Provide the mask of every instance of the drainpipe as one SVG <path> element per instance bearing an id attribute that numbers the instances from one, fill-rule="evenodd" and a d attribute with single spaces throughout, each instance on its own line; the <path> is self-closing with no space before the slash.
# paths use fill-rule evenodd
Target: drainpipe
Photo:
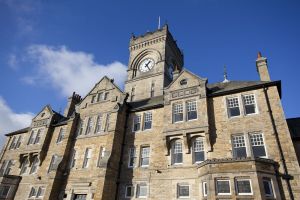
<path id="1" fill-rule="evenodd" d="M 115 200 L 118 200 L 119 193 L 120 179 L 122 167 L 122 163 L 125 146 L 125 142 L 127 127 L 128 120 L 129 116 L 129 112 L 128 105 L 125 106 L 127 107 L 125 113 L 126 111 L 126 117 L 124 127 L 124 131 L 122 141 L 121 151 L 120 154 L 121 152 L 119 163 L 118 172 L 117 181 L 116 185 L 117 184 L 115 196 Z M 126 99 L 128 96 L 127 94 L 127 96 Z"/>
<path id="2" fill-rule="evenodd" d="M 294 200 L 294 197 L 293 192 L 291 186 L 290 180 L 292 179 L 292 176 L 288 174 L 288 171 L 282 148 L 279 137 L 277 129 L 271 107 L 269 97 L 267 92 L 268 88 L 264 86 L 263 89 L 265 97 L 267 104 L 267 106 L 271 121 L 275 136 L 277 145 L 278 145 L 279 150 L 280 154 L 280 161 L 281 161 L 283 165 L 284 173 L 282 176 L 282 180 L 283 178 L 286 182 L 288 189 L 289 195 L 291 200 Z M 276 172 L 278 176 L 279 174 L 278 170 L 277 169 Z"/>

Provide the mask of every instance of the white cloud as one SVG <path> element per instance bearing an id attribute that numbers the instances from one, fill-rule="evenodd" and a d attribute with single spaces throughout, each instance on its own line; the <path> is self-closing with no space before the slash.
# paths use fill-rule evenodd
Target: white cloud
<path id="1" fill-rule="evenodd" d="M 38 85 L 45 84 L 50 85 L 59 91 L 64 96 L 70 96 L 74 90 L 81 95 L 86 95 L 93 86 L 105 75 L 114 79 L 117 84 L 122 86 L 126 78 L 126 71 L 127 67 L 120 62 L 116 61 L 106 65 L 96 63 L 92 54 L 78 51 L 71 51 L 64 46 L 54 47 L 43 45 L 32 45 L 27 50 L 28 57 L 32 59 L 30 61 L 36 65 L 37 69 L 35 74 L 23 78 L 26 83 Z"/>
<path id="2" fill-rule="evenodd" d="M 4 134 L 23 128 L 24 128 L 30 125 L 31 121 L 34 116 L 34 114 L 29 112 L 27 113 L 15 113 L 6 103 L 4 99 L 0 96 L 0 117 L 1 115 L 0 122 L 0 147 L 4 144 L 5 140 L 5 138 Z"/>

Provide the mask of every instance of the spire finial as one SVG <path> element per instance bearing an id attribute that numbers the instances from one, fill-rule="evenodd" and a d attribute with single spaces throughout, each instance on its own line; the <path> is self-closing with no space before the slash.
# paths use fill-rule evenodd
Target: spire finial
<path id="1" fill-rule="evenodd" d="M 261 52 L 259 51 L 257 55 L 257 58 L 261 58 L 262 56 Z"/>
<path id="2" fill-rule="evenodd" d="M 160 15 L 158 18 L 158 28 L 159 30 L 161 26 L 160 21 Z"/>
<path id="3" fill-rule="evenodd" d="M 224 78 L 223 83 L 225 83 L 229 82 L 228 78 L 227 73 L 226 65 L 224 65 Z"/>

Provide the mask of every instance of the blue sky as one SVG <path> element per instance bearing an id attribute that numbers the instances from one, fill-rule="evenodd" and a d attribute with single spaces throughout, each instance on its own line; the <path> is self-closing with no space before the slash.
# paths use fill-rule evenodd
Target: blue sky
<path id="1" fill-rule="evenodd" d="M 300 31 L 300 1 L 282 0 L 254 0 L 250 1 L 242 0 L 210 0 L 162 1 L 112 0 L 108 1 L 92 0 L 54 0 L 50 1 L 40 0 L 0 0 L 0 112 L 0 132 L 4 133 L 28 125 L 32 116 L 41 110 L 46 104 L 50 104 L 57 111 L 63 111 L 67 98 L 74 91 L 78 91 L 83 97 L 93 85 L 105 74 L 115 78 L 120 85 L 125 78 L 129 52 L 128 46 L 131 33 L 139 34 L 157 29 L 159 15 L 162 24 L 167 22 L 173 35 L 185 56 L 185 67 L 203 77 L 207 77 L 210 83 L 223 80 L 223 65 L 227 66 L 228 75 L 230 80 L 258 80 L 255 64 L 257 52 L 261 51 L 263 55 L 268 58 L 269 69 L 272 80 L 282 80 L 282 100 L 285 111 L 287 117 L 300 117 L 300 112 L 298 104 L 299 96 L 299 83 Z"/>

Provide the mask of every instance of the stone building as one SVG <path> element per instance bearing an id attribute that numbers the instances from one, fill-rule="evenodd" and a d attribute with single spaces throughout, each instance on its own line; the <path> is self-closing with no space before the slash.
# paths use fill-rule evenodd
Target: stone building
<path id="1" fill-rule="evenodd" d="M 223 82 L 210 84 L 207 79 L 194 74 L 183 67 L 183 55 L 165 24 L 163 28 L 137 37 L 133 35 L 130 40 L 128 74 L 124 92 L 108 77 L 104 76 L 84 98 L 74 93 L 68 100 L 67 106 L 63 115 L 53 111 L 49 105 L 44 107 L 32 121 L 30 127 L 6 134 L 7 140 L 0 158 L 0 199 L 14 199 L 23 200 L 51 199 L 78 200 L 89 199 L 101 200 L 150 199 L 154 200 L 201 199 L 300 199 L 300 168 L 281 103 L 281 81 L 271 81 L 268 71 L 267 59 L 259 53 L 256 62 L 256 66 L 260 79 L 256 81 L 229 81 L 225 78 Z"/>

